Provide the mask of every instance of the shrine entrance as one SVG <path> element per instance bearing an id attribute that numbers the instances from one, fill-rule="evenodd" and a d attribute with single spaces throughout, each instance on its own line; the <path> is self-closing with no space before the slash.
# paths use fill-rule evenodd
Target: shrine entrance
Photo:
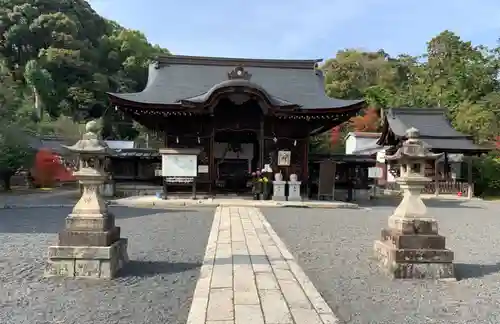
<path id="1" fill-rule="evenodd" d="M 214 162 L 215 183 L 217 191 L 225 193 L 241 194 L 250 193 L 252 188 L 251 179 L 251 173 L 260 168 L 261 149 L 263 116 L 259 103 L 255 100 L 251 100 L 249 96 L 240 93 L 237 98 L 231 97 L 222 99 L 214 109 L 214 121 L 215 119 L 213 156 Z"/>
<path id="2" fill-rule="evenodd" d="M 249 192 L 251 190 L 250 175 L 252 171 L 258 169 L 259 153 L 259 144 L 257 132 L 247 131 L 215 131 L 214 155 L 216 172 L 216 187 L 221 191 L 228 193 L 235 193 L 240 194 Z"/>

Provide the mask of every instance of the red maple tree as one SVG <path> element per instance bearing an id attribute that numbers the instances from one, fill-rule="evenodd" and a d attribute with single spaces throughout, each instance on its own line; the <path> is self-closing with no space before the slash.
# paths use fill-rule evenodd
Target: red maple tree
<path id="1" fill-rule="evenodd" d="M 363 114 L 359 116 L 354 117 L 350 119 L 349 123 L 353 131 L 364 132 L 377 132 L 379 125 L 379 114 L 376 108 L 366 108 L 363 112 Z"/>
<path id="2" fill-rule="evenodd" d="M 330 138 L 331 144 L 332 146 L 336 146 L 339 142 L 341 138 L 341 127 L 340 125 L 335 127 L 331 130 Z"/>

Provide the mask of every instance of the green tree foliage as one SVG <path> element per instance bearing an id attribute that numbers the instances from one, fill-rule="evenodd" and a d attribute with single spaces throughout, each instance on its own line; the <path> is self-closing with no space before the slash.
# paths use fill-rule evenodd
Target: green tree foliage
<path id="1" fill-rule="evenodd" d="M 69 140 L 75 140 L 78 136 L 84 120 L 90 118 L 102 118 L 105 138 L 134 138 L 139 134 L 131 121 L 109 107 L 106 92 L 127 92 L 142 91 L 147 81 L 147 66 L 150 59 L 159 53 L 169 53 L 166 49 L 151 45 L 142 33 L 127 29 L 98 15 L 85 0 L 0 0 L 0 153 L 0 172 L 7 187 L 11 174 L 21 166 L 28 166 L 33 152 L 29 146 L 31 136 L 55 133 Z"/>
<path id="2" fill-rule="evenodd" d="M 44 108 L 46 104 L 50 103 L 53 96 L 53 87 L 52 78 L 49 72 L 45 69 L 41 69 L 38 65 L 36 60 L 31 60 L 27 62 L 25 68 L 24 77 L 27 84 L 32 90 L 32 95 L 34 99 L 34 112 L 36 116 L 37 120 L 42 120 L 45 110 Z M 46 111 L 50 113 L 50 109 Z"/>
<path id="3" fill-rule="evenodd" d="M 104 115 L 105 137 L 110 138 L 135 138 L 137 131 L 131 122 L 113 110 L 107 109 L 108 105 L 106 92 L 139 91 L 143 89 L 147 80 L 147 65 L 154 54 L 169 52 L 165 49 L 151 45 L 142 33 L 124 28 L 114 22 L 105 19 L 97 14 L 85 0 L 68 1 L 64 0 L 0 0 L 0 53 L 5 59 L 5 64 L 15 78 L 21 81 L 25 86 L 27 94 L 25 100 L 29 100 L 38 120 L 47 114 L 49 119 L 56 119 L 60 116 L 69 116 L 76 121 L 90 117 L 100 117 Z"/>
<path id="4" fill-rule="evenodd" d="M 493 140 L 499 135 L 500 109 L 500 86 L 498 78 L 500 65 L 499 55 L 500 49 L 488 49 L 482 46 L 475 46 L 449 31 L 444 31 L 429 41 L 426 53 L 416 57 L 405 55 L 391 57 L 382 50 L 375 52 L 366 52 L 355 50 L 343 50 L 338 52 L 335 58 L 326 61 L 322 68 L 325 74 L 325 87 L 327 94 L 333 97 L 348 99 L 365 98 L 369 106 L 378 110 L 391 107 L 409 107 L 446 108 L 451 121 L 459 130 L 474 136 L 479 143 Z"/>
<path id="5" fill-rule="evenodd" d="M 474 186 L 475 195 L 480 196 L 498 196 L 500 193 L 500 158 L 497 150 L 476 160 L 474 164 L 474 176 L 475 188 Z"/>
<path id="6" fill-rule="evenodd" d="M 380 110 L 392 107 L 410 107 L 445 108 L 449 118 L 456 129 L 472 136 L 478 144 L 490 144 L 496 141 L 499 148 L 500 130 L 500 86 L 498 77 L 500 66 L 500 48 L 489 49 L 482 46 L 475 46 L 449 31 L 444 31 L 429 41 L 426 53 L 415 57 L 407 55 L 391 57 L 382 50 L 375 52 L 366 52 L 355 50 L 344 50 L 337 53 L 336 57 L 325 62 L 323 68 L 325 75 L 325 88 L 328 95 L 339 98 L 351 99 L 364 97 L 371 109 Z M 478 183 L 478 190 L 485 193 L 500 192 L 500 172 L 498 152 L 493 153 L 477 161 L 476 166 Z M 324 150 L 329 146 L 320 142 L 328 139 L 317 137 L 313 149 L 320 148 Z M 344 128 L 363 131 L 354 118 L 350 123 L 346 124 Z"/>

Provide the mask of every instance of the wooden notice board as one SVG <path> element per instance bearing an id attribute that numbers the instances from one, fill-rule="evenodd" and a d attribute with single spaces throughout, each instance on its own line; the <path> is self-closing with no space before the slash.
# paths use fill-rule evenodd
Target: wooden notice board
<path id="1" fill-rule="evenodd" d="M 334 200 L 335 183 L 336 169 L 336 163 L 332 161 L 321 161 L 319 171 L 318 196 L 318 200 Z"/>

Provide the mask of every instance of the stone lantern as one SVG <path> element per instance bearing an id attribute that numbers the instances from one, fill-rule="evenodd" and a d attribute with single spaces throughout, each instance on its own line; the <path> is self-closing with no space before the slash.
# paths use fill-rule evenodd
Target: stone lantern
<path id="1" fill-rule="evenodd" d="M 404 279 L 412 278 L 419 279 L 429 278 L 438 279 L 454 279 L 453 252 L 445 248 L 445 237 L 438 234 L 438 224 L 437 220 L 427 215 L 427 209 L 421 198 L 421 191 L 431 180 L 425 176 L 425 165 L 427 161 L 436 159 L 443 154 L 434 154 L 424 147 L 423 143 L 419 138 L 419 131 L 414 128 L 409 128 L 406 133 L 407 139 L 393 156 L 385 156 L 388 161 L 396 161 L 400 166 L 400 176 L 396 181 L 404 192 L 402 201 L 389 218 L 388 229 L 382 229 L 382 239 L 375 242 L 374 247 L 375 253 L 381 265 L 392 277 Z"/>
<path id="2" fill-rule="evenodd" d="M 86 132 L 76 144 L 64 147 L 79 156 L 79 170 L 73 173 L 83 188 L 82 195 L 65 221 L 65 228 L 59 233 L 58 245 L 49 247 L 48 256 L 48 261 L 45 271 L 45 276 L 112 278 L 121 267 L 128 261 L 127 250 L 127 239 L 120 238 L 120 228 L 115 226 L 115 218 L 108 210 L 106 202 L 102 198 L 99 189 L 107 178 L 107 174 L 104 172 L 103 163 L 111 151 L 105 142 L 98 135 L 100 129 L 95 121 L 91 121 L 86 124 Z"/>

